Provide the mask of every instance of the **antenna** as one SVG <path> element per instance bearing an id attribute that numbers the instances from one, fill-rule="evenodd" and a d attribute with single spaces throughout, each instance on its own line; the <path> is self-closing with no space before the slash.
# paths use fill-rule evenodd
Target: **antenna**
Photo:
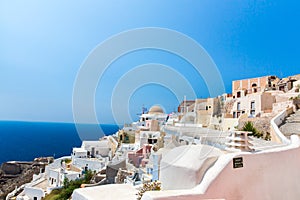
<path id="1" fill-rule="evenodd" d="M 186 95 L 184 95 L 184 113 L 186 113 L 186 108 L 187 110 L 186 105 Z"/>
<path id="2" fill-rule="evenodd" d="M 137 115 L 141 115 L 146 113 L 145 112 L 147 111 L 147 109 L 144 105 L 143 103 L 142 108 L 142 113 L 137 113 Z"/>
<path id="3" fill-rule="evenodd" d="M 142 112 L 144 115 L 146 110 L 147 112 L 147 109 L 144 105 L 143 103 L 142 110 Z"/>

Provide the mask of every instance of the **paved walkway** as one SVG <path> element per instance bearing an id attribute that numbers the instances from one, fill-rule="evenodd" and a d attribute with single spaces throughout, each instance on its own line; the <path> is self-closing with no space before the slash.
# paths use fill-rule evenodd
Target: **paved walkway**
<path id="1" fill-rule="evenodd" d="M 289 137 L 294 134 L 300 136 L 300 109 L 293 114 L 286 118 L 285 122 L 281 127 L 280 125 L 280 130 L 285 136 Z"/>
<path id="2" fill-rule="evenodd" d="M 253 144 L 252 148 L 256 150 L 254 151 L 260 151 L 265 150 L 272 149 L 280 147 L 286 146 L 286 144 L 276 143 L 278 142 L 267 141 L 263 139 L 254 137 L 252 136 L 250 136 L 251 140 L 250 143 Z"/>

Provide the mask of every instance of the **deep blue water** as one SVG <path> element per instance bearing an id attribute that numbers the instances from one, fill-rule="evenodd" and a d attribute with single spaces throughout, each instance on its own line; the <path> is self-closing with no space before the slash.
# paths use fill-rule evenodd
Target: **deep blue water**
<path id="1" fill-rule="evenodd" d="M 76 129 L 75 124 L 69 123 L 57 123 L 35 122 L 27 122 L 5 121 L 0 121 L 0 163 L 7 161 L 15 160 L 22 161 L 32 161 L 35 157 L 50 156 L 54 156 L 55 158 L 71 154 L 72 147 L 77 147 L 81 146 L 81 140 L 78 135 Z M 119 127 L 116 125 L 100 125 L 105 134 L 108 135 L 115 133 Z"/>

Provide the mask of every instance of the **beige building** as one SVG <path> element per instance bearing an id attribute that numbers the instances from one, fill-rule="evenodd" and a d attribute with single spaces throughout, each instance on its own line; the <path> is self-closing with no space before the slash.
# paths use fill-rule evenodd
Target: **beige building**
<path id="1" fill-rule="evenodd" d="M 185 100 L 183 101 L 182 101 L 178 107 L 178 112 L 180 113 L 189 112 L 193 112 L 195 103 L 195 100 Z"/>
<path id="2" fill-rule="evenodd" d="M 220 111 L 221 107 L 220 102 L 218 98 L 208 98 L 206 99 L 196 99 L 195 102 L 195 109 L 197 118 L 196 123 L 198 124 L 202 124 L 203 127 L 209 127 L 211 120 L 212 117 L 217 115 L 220 114 L 221 110 Z"/>
<path id="3" fill-rule="evenodd" d="M 233 81 L 232 84 L 232 93 L 234 101 L 231 111 L 233 118 L 237 118 L 243 114 L 247 114 L 248 117 L 253 117 L 260 116 L 267 113 L 272 113 L 273 108 L 277 106 L 277 103 L 287 102 L 290 97 L 296 95 L 290 92 L 294 88 L 295 92 L 297 88 L 295 85 L 298 84 L 298 80 L 300 79 L 300 75 L 296 75 L 280 79 L 275 76 L 267 76 L 255 78 Z M 276 110 L 281 110 L 280 108 Z"/>
<path id="4" fill-rule="evenodd" d="M 237 99 L 234 103 L 232 110 L 232 114 L 233 118 L 238 118 L 243 114 L 247 114 L 248 117 L 255 117 L 260 116 L 267 113 L 272 113 L 273 103 L 275 103 L 275 98 L 272 94 L 268 92 L 263 92 L 265 93 L 257 93 L 249 94 L 246 96 L 241 97 Z"/>
<path id="5" fill-rule="evenodd" d="M 233 98 L 237 98 L 245 96 L 248 94 L 256 93 L 258 92 L 262 92 L 270 90 L 276 90 L 277 84 L 280 80 L 278 77 L 274 76 L 263 76 L 265 77 L 250 78 L 252 79 L 237 80 L 232 82 L 232 92 Z"/>
<path id="6" fill-rule="evenodd" d="M 298 85 L 299 84 L 300 76 L 300 75 L 293 75 L 295 76 L 291 76 L 284 78 L 282 78 L 278 83 L 276 89 L 281 91 L 286 92 L 290 90 L 294 87 Z"/>

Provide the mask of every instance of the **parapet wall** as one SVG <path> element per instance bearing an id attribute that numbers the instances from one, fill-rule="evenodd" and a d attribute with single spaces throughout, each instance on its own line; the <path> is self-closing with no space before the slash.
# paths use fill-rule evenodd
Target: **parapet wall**
<path id="1" fill-rule="evenodd" d="M 170 200 L 175 198 L 179 200 L 190 200 L 219 199 L 260 200 L 270 199 L 274 200 L 291 199 L 299 199 L 300 193 L 300 180 L 295 177 L 300 177 L 300 144 L 298 136 L 292 135 L 289 141 L 280 131 L 278 127 L 288 115 L 292 113 L 294 109 L 290 108 L 281 112 L 271 120 L 271 132 L 273 140 L 276 139 L 278 142 L 286 144 L 286 146 L 255 153 L 231 153 L 220 156 L 214 166 L 208 170 L 200 184 L 194 188 L 189 190 L 172 190 L 157 192 L 148 192 L 143 196 L 142 200 Z M 234 168 L 234 158 L 242 158 L 242 164 L 239 168 Z"/>
<path id="2" fill-rule="evenodd" d="M 300 180 L 295 177 L 300 177 L 300 155 L 299 138 L 296 136 L 292 136 L 292 143 L 288 146 L 270 150 L 268 152 L 233 154 L 229 154 L 221 156 L 215 165 L 207 171 L 203 180 L 198 186 L 190 190 L 173 190 L 157 192 L 148 192 L 144 195 L 143 200 L 170 200 L 175 198 L 179 200 L 187 199 L 190 200 L 217 199 L 260 200 L 270 199 L 274 200 L 291 199 L 299 199 L 300 193 Z M 243 160 L 243 166 L 239 168 L 233 168 L 233 158 L 235 158 L 240 156 Z"/>
<path id="3" fill-rule="evenodd" d="M 281 112 L 272 119 L 270 123 L 271 123 L 270 131 L 271 133 L 271 140 L 280 143 L 284 143 L 289 144 L 290 142 L 281 132 L 278 127 L 278 126 L 282 124 L 286 117 L 290 115 L 293 111 L 293 108 L 291 107 Z"/>

